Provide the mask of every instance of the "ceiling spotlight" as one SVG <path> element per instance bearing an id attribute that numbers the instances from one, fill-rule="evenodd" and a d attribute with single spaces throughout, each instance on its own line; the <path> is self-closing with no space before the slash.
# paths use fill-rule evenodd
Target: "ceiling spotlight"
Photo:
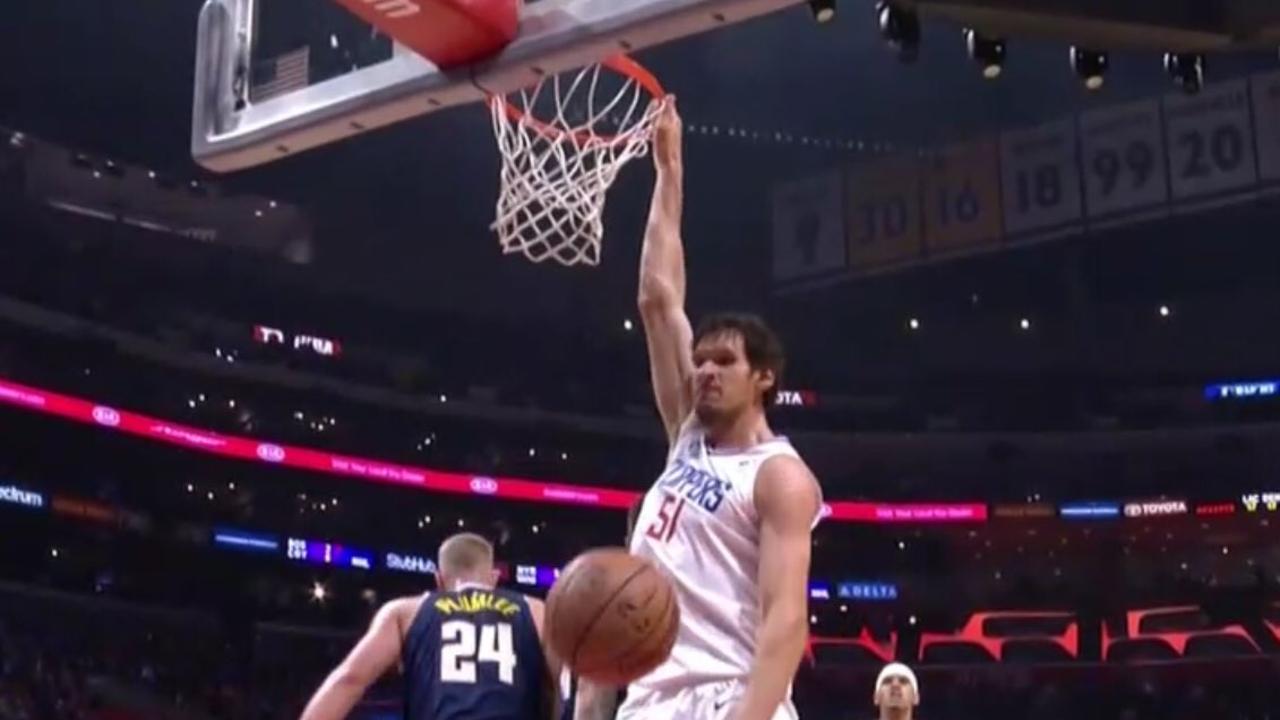
<path id="1" fill-rule="evenodd" d="M 815 19 L 818 23 L 827 23 L 834 19 L 836 12 L 836 4 L 835 0 L 809 0 L 808 4 L 812 12 Z"/>
<path id="2" fill-rule="evenodd" d="M 1022 318 L 1019 323 L 1020 329 L 1025 331 L 1030 329 L 1031 325 L 1030 320 L 1026 318 Z"/>
<path id="3" fill-rule="evenodd" d="M 902 8 L 893 0 L 879 0 L 876 7 L 879 28 L 882 36 L 887 43 L 897 51 L 900 60 L 904 62 L 912 62 L 917 59 L 921 32 L 918 15 L 912 10 Z"/>
<path id="4" fill-rule="evenodd" d="M 1161 317 L 1168 318 L 1171 314 L 1171 309 L 1166 305 L 1161 305 L 1158 309 L 1158 313 Z"/>
<path id="5" fill-rule="evenodd" d="M 329 594 L 324 584 L 316 582 L 312 586 L 310 595 L 311 594 L 312 599 L 318 602 L 323 602 Z"/>
<path id="6" fill-rule="evenodd" d="M 980 65 L 983 77 L 989 80 L 994 80 L 1002 74 L 1004 62 L 1006 55 L 1006 45 L 1002 39 L 985 37 L 975 30 L 967 28 L 964 32 L 968 51 L 972 59 Z"/>
<path id="7" fill-rule="evenodd" d="M 1099 90 L 1105 82 L 1104 76 L 1109 66 L 1109 55 L 1105 52 L 1088 50 L 1072 46 L 1069 52 L 1070 61 L 1074 70 L 1088 90 Z"/>
<path id="8" fill-rule="evenodd" d="M 1187 94 L 1195 94 L 1201 90 L 1204 80 L 1204 65 L 1205 59 L 1203 55 L 1192 53 L 1166 53 L 1164 57 L 1164 66 L 1171 79 L 1183 89 Z"/>
<path id="9" fill-rule="evenodd" d="M 908 324 L 909 329 L 914 330 L 918 330 L 920 327 L 920 321 L 915 317 L 909 319 Z"/>

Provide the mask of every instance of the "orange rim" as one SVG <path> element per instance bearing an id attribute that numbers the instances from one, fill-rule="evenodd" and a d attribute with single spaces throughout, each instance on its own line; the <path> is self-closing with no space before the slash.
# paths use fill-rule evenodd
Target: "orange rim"
<path id="1" fill-rule="evenodd" d="M 656 100 L 666 97 L 666 92 L 654 74 L 625 54 L 619 54 L 604 59 L 599 64 L 617 73 L 629 77 Z M 605 140 L 613 139 L 616 135 L 590 134 L 579 131 L 571 132 L 548 124 L 528 114 L 508 101 L 504 96 L 490 94 L 490 98 L 502 103 L 506 115 L 514 122 L 527 122 L 543 136 L 566 136 L 572 138 L 581 145 L 594 138 Z"/>

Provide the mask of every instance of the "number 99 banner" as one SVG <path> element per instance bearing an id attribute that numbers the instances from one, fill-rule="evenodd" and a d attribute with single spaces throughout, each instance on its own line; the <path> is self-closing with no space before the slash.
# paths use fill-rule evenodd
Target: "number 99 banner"
<path id="1" fill-rule="evenodd" d="M 1085 113 L 1080 118 L 1083 172 L 1085 178 L 1086 200 L 1089 216 L 1094 219 L 1161 204 L 1168 200 L 1163 132 L 1158 100 L 1147 100 Z"/>

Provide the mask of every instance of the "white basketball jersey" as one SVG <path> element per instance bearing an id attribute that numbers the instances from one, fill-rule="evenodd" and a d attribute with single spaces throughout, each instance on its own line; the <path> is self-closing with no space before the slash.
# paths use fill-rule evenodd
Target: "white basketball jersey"
<path id="1" fill-rule="evenodd" d="M 710 450 L 702 426 L 693 417 L 685 423 L 670 452 L 662 475 L 646 494 L 630 542 L 631 553 L 653 560 L 673 581 L 680 607 L 680 625 L 673 651 L 665 663 L 630 687 L 628 703 L 652 692 L 665 693 L 700 684 L 748 677 L 751 668 L 761 616 L 758 597 L 759 525 L 754 502 L 754 488 L 758 470 L 765 461 L 777 455 L 800 456 L 782 436 L 748 449 Z"/>

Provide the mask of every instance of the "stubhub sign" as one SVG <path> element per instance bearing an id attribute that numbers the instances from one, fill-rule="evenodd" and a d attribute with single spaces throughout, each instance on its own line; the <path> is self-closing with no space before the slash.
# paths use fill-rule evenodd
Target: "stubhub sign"
<path id="1" fill-rule="evenodd" d="M 431 574 L 436 572 L 436 563 L 432 560 L 421 556 L 388 552 L 385 558 L 386 568 L 390 570 L 423 574 Z"/>
<path id="2" fill-rule="evenodd" d="M 45 507 L 45 499 L 42 493 L 30 491 L 14 486 L 10 485 L 8 486 L 0 486 L 0 502 L 8 503 L 36 509 Z"/>

